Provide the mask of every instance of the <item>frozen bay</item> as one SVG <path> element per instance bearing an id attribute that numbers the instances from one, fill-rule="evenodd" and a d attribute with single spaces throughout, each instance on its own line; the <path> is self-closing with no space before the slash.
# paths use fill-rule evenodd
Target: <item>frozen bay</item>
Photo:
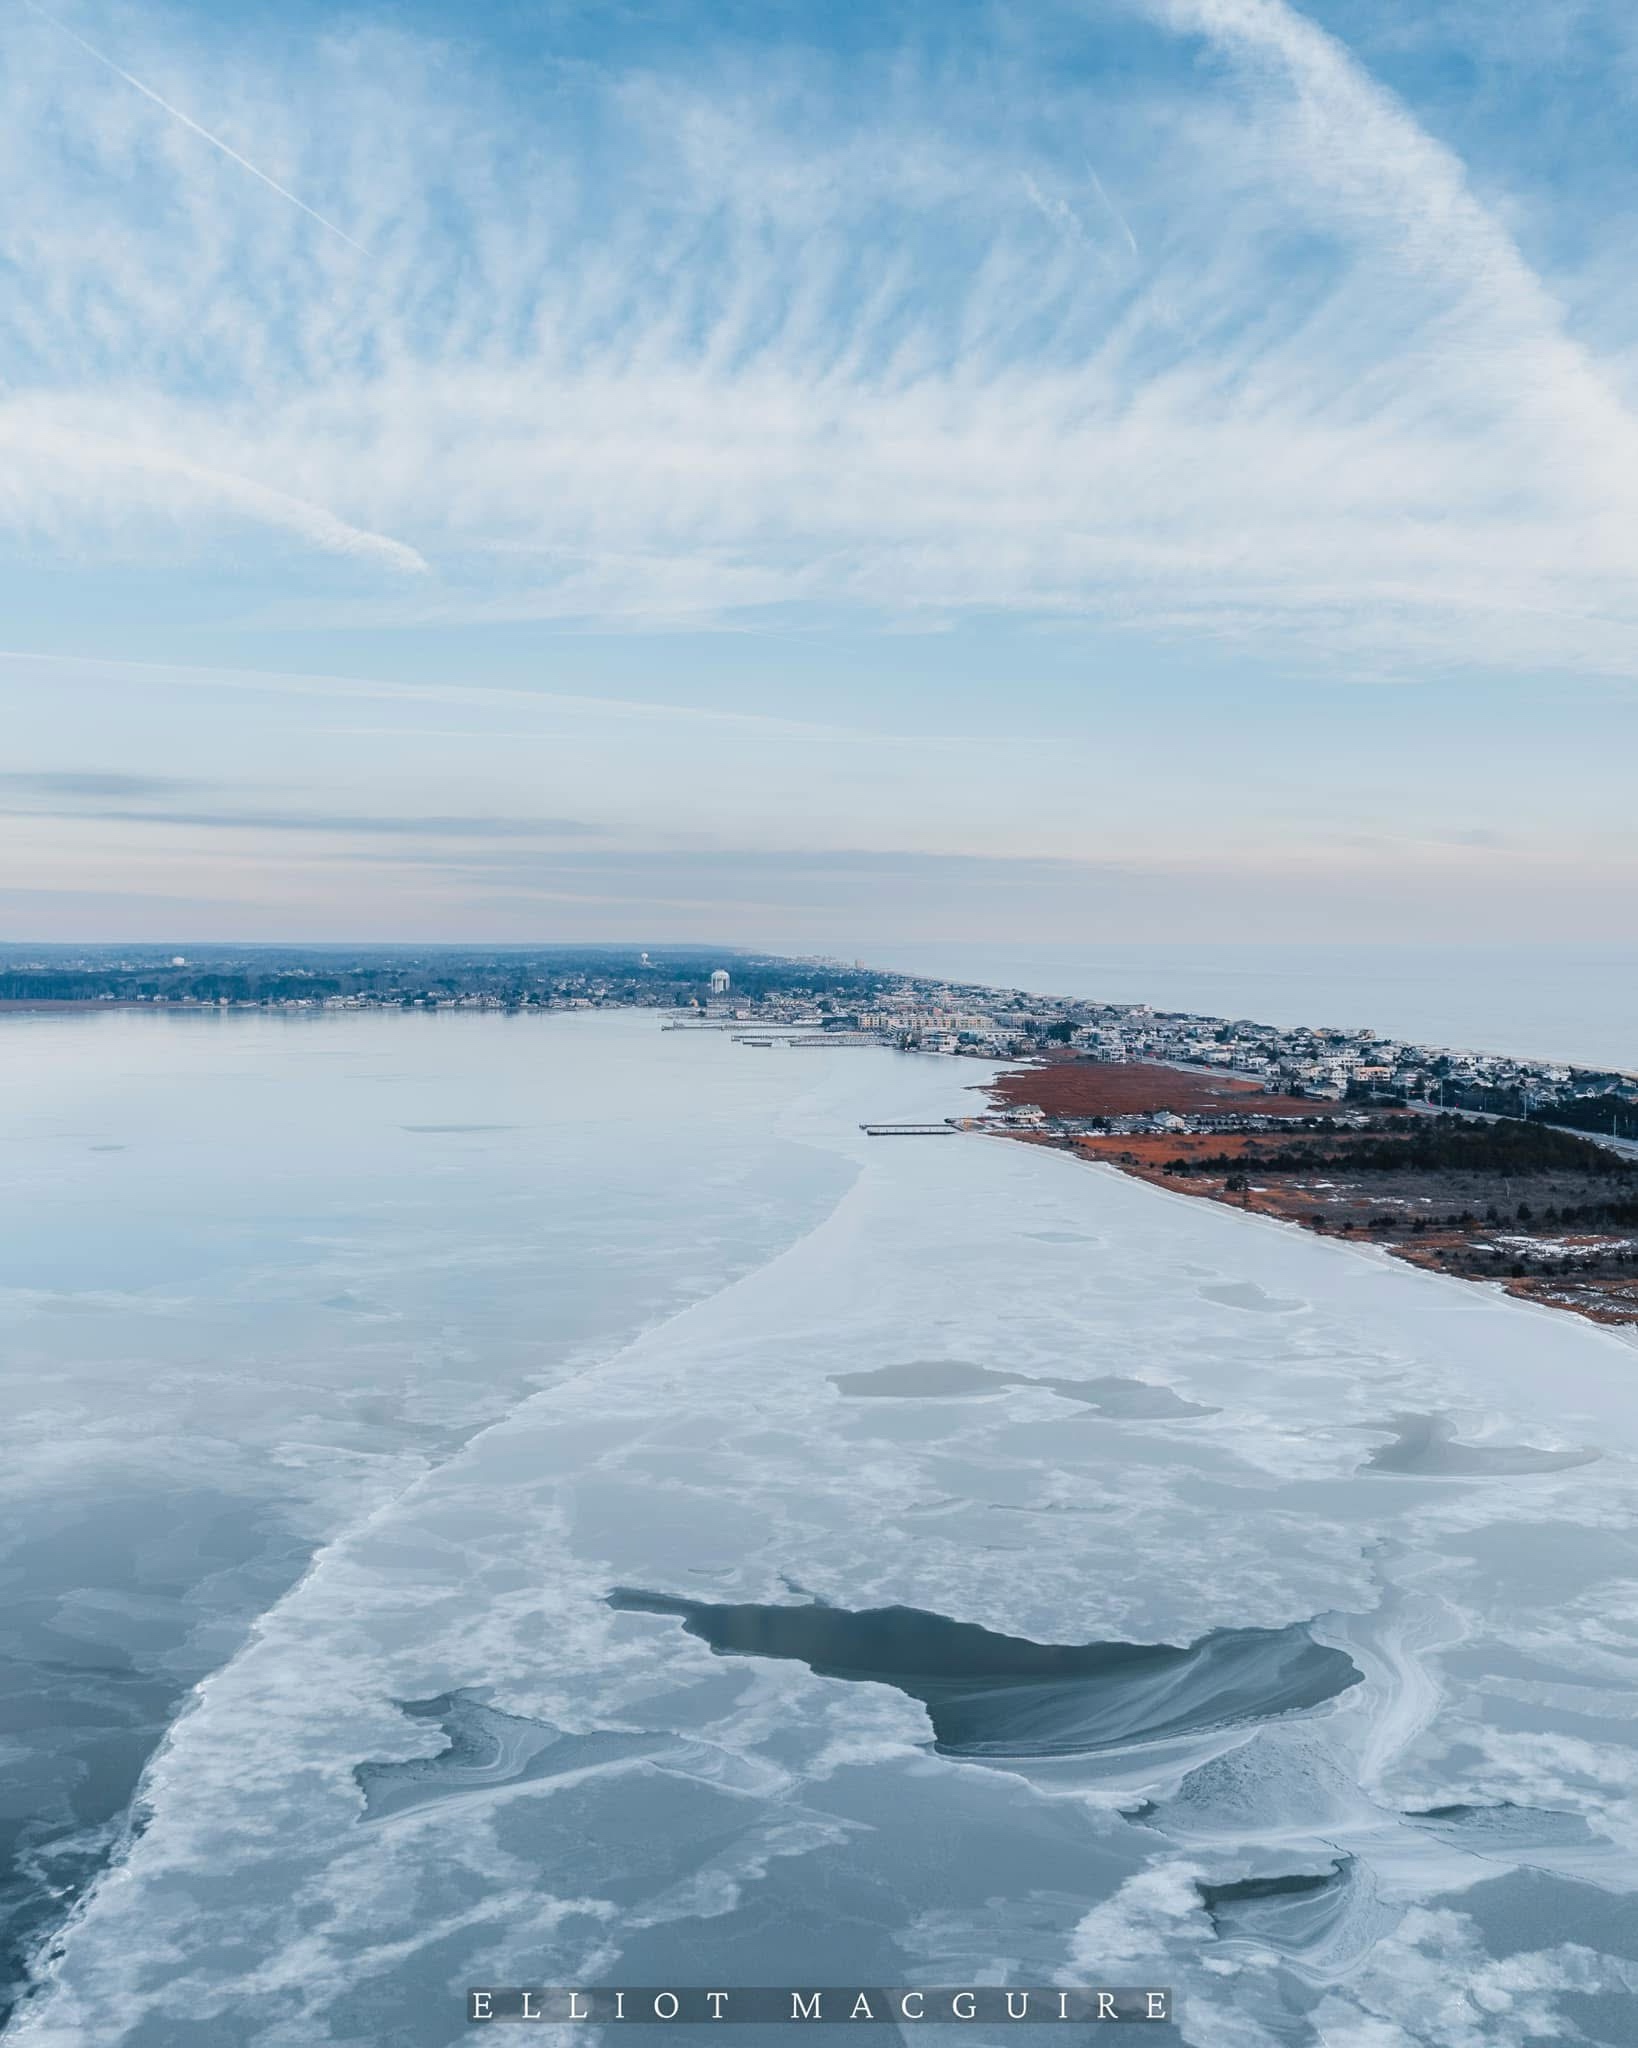
<path id="1" fill-rule="evenodd" d="M 14 1442 L 18 1685 L 78 1708 L 20 1767 L 61 1799 L 28 1842 L 78 1842 L 90 1878 L 119 1825 L 72 1812 L 89 1767 L 72 1738 L 137 1689 L 144 1707 L 108 1733 L 107 1801 L 148 1754 L 139 1831 L 77 1909 L 43 1991 L 12 2024 L 23 2042 L 438 2044 L 462 2039 L 465 1983 L 1152 1982 L 1174 1986 L 1189 2042 L 1470 2043 L 1637 2039 L 1635 1349 L 1614 1335 L 1002 1139 L 865 1140 L 861 1117 L 947 1114 L 979 1070 L 865 1050 L 759 1052 L 630 1017 L 26 1021 L 37 1082 L 7 1169 L 16 1205 L 8 1361 L 48 1398 Z M 95 1102 L 82 1076 L 99 1033 L 116 1041 Z"/>

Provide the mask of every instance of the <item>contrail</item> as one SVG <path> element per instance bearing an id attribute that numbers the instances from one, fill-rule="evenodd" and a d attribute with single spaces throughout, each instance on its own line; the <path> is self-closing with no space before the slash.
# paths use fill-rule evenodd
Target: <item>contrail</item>
<path id="1" fill-rule="evenodd" d="M 1088 161 L 1087 168 L 1093 185 L 1105 208 L 1124 236 L 1133 254 L 1138 254 L 1138 244 L 1130 226 L 1111 200 L 1094 168 Z"/>
<path id="2" fill-rule="evenodd" d="M 99 51 L 75 31 L 37 4 L 37 0 L 22 0 L 29 10 L 70 39 L 91 57 L 247 172 L 360 254 L 369 253 L 341 228 L 318 212 L 185 113 Z"/>

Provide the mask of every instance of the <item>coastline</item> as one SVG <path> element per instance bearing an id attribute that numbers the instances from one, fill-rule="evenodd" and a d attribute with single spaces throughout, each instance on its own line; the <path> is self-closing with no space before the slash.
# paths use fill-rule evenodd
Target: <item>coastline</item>
<path id="1" fill-rule="evenodd" d="M 1426 1277 L 1470 1297 L 1477 1290 L 1496 1303 L 1527 1310 L 1559 1324 L 1566 1310 L 1510 1288 L 1506 1283 L 1477 1276 L 1457 1275 L 1396 1255 L 1395 1248 L 1361 1240 L 1332 1237 L 1326 1240 L 1356 1261 L 1389 1270 L 1408 1264 Z M 1204 1191 L 1181 1188 L 1161 1177 L 1132 1172 L 1111 1160 L 1069 1157 L 1074 1166 L 1123 1180 L 1135 1180 L 1162 1197 L 1185 1202 L 1197 1200 Z M 1212 1204 L 1257 1226 L 1305 1239 L 1323 1235 L 1272 1209 L 1219 1200 Z M 1638 1321 L 1620 1321 L 1583 1315 L 1578 1318 L 1638 1354 Z M 1028 1134 L 993 1130 L 977 1134 L 1010 1143 L 1028 1139 Z M 1035 1149 L 1064 1153 L 1066 1148 L 1034 1141 Z"/>
<path id="2" fill-rule="evenodd" d="M 1492 1286 L 1509 1298 L 1638 1336 L 1638 1235 L 1626 1224 L 1586 1222 L 1566 1198 L 1562 1230 L 1555 1197 L 1590 1195 L 1615 1217 L 1625 1216 L 1632 1170 L 1617 1147 L 1531 1133 L 1528 1126 L 1444 1119 L 1321 1114 L 1335 1105 L 1264 1095 L 1246 1083 L 1168 1063 L 1101 1065 L 1050 1061 L 997 1074 L 984 1090 L 1003 1117 L 1034 1119 L 1021 1127 L 989 1126 L 997 1134 L 1108 1167 L 1171 1193 L 1201 1199 L 1372 1250 L 1441 1277 Z M 1489 1146 L 1495 1158 L 1455 1169 L 1452 1162 Z M 1517 1160 L 1519 1146 L 1538 1146 L 1542 1158 Z"/>

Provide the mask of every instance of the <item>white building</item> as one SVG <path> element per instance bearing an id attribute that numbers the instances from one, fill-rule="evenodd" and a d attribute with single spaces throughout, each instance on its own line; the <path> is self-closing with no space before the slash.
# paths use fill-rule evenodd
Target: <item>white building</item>
<path id="1" fill-rule="evenodd" d="M 713 997 L 724 997 L 729 992 L 731 977 L 727 970 L 719 968 L 713 971 L 710 977 L 710 992 Z"/>

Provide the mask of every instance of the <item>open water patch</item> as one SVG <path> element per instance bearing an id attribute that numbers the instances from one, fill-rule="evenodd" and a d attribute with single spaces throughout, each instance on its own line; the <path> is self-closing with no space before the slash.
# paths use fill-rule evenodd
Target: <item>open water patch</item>
<path id="1" fill-rule="evenodd" d="M 551 1778 L 655 1753 L 672 1738 L 642 1731 L 594 1731 L 573 1735 L 545 1722 L 504 1713 L 459 1690 L 421 1700 L 396 1703 L 409 1720 L 436 1722 L 447 1738 L 445 1748 L 434 1755 L 395 1761 L 366 1761 L 353 1768 L 364 1799 L 363 1820 L 374 1821 L 453 1797 Z"/>
<path id="2" fill-rule="evenodd" d="M 1255 1312 L 1278 1314 L 1294 1313 L 1308 1306 L 1307 1302 L 1271 1296 L 1253 1282 L 1230 1282 L 1203 1286 L 1197 1290 L 1201 1298 L 1223 1305 Z"/>
<path id="3" fill-rule="evenodd" d="M 974 1758 L 1089 1755 L 1314 1710 L 1360 1682 L 1363 1675 L 1344 1651 L 1317 1643 L 1306 1628 L 1215 1630 L 1186 1646 L 1113 1642 L 1042 1644 L 902 1605 L 853 1612 L 828 1605 L 716 1604 L 631 1588 L 616 1588 L 607 1598 L 615 1610 L 673 1617 L 717 1654 L 801 1661 L 818 1676 L 892 1686 L 925 1705 L 939 1753 Z"/>
<path id="4" fill-rule="evenodd" d="M 412 1134 L 465 1134 L 513 1131 L 522 1127 L 511 1123 L 446 1123 L 442 1124 L 403 1124 L 399 1129 Z"/>
<path id="5" fill-rule="evenodd" d="M 1593 1463 L 1599 1454 L 1591 1449 L 1557 1451 L 1525 1445 L 1463 1443 L 1457 1438 L 1454 1424 L 1444 1415 L 1403 1412 L 1389 1416 L 1385 1427 L 1395 1432 L 1395 1440 L 1371 1453 L 1360 1470 L 1417 1476 L 1504 1476 L 1543 1473 Z"/>
<path id="6" fill-rule="evenodd" d="M 1596 1845 L 1597 1839 L 1582 1815 L 1551 1809 L 1539 1809 L 1505 1800 L 1491 1804 L 1455 1803 L 1407 1811 L 1405 1818 L 1412 1824 L 1473 1852 L 1527 1852 L 1549 1848 Z"/>
<path id="7" fill-rule="evenodd" d="M 1032 1383 L 1046 1386 L 1064 1398 L 1081 1401 L 1097 1413 L 1116 1419 L 1175 1419 L 1221 1413 L 1217 1407 L 1190 1401 L 1165 1385 L 1110 1374 L 1084 1381 L 1036 1380 Z"/>
<path id="8" fill-rule="evenodd" d="M 1196 1880 L 1202 1903 L 1218 1937 L 1249 1938 L 1282 1950 L 1302 1952 L 1312 1948 L 1345 1908 L 1354 1868 L 1354 1858 L 1343 1854 L 1326 1871 L 1258 1876 L 1216 1884 Z"/>
<path id="9" fill-rule="evenodd" d="M 1004 1392 L 1017 1382 L 1017 1376 L 959 1360 L 917 1360 L 889 1365 L 869 1371 L 832 1375 L 832 1383 L 848 1398 L 948 1399 Z"/>
<path id="10" fill-rule="evenodd" d="M 1165 1419 L 1218 1413 L 1217 1409 L 1185 1399 L 1164 1385 L 1112 1374 L 1078 1379 L 1003 1371 L 959 1360 L 928 1359 L 898 1363 L 868 1371 L 830 1376 L 833 1384 L 847 1398 L 934 1399 L 972 1398 L 1022 1387 L 1040 1387 L 1114 1419 Z"/>

